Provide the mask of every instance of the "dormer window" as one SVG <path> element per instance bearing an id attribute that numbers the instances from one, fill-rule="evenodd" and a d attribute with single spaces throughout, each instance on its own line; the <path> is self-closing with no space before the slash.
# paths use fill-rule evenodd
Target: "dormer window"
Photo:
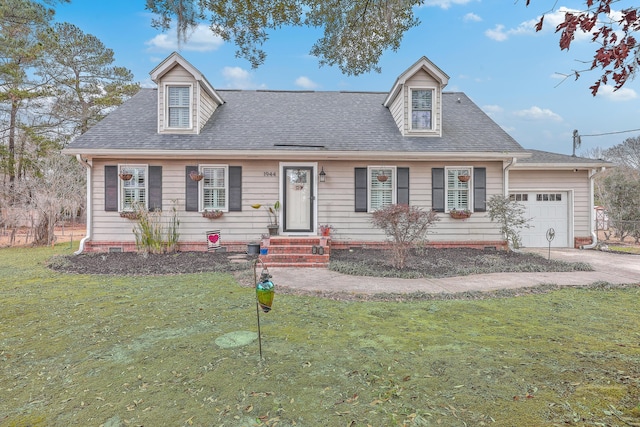
<path id="1" fill-rule="evenodd" d="M 411 111 L 410 115 L 411 119 L 411 130 L 417 131 L 428 130 L 433 130 L 433 121 L 432 123 L 433 115 L 432 113 L 433 109 L 433 89 L 411 89 Z"/>
<path id="2" fill-rule="evenodd" d="M 191 123 L 190 121 L 191 115 L 190 111 L 191 107 L 191 102 L 190 98 L 191 88 L 190 86 L 167 86 L 167 97 L 168 119 L 169 128 L 174 128 L 187 129 L 191 128 Z"/>

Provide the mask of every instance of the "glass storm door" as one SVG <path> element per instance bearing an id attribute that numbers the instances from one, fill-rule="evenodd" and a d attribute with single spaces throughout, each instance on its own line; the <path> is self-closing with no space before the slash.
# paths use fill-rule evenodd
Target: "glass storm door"
<path id="1" fill-rule="evenodd" d="M 286 166 L 284 169 L 284 204 L 283 208 L 284 216 L 283 232 L 311 232 L 312 230 L 314 199 L 313 190 L 314 184 L 313 180 L 314 176 L 312 167 L 303 166 L 305 167 Z"/>

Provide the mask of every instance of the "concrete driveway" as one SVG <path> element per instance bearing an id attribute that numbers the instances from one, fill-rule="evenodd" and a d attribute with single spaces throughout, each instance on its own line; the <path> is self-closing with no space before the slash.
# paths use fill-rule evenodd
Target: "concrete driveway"
<path id="1" fill-rule="evenodd" d="M 544 284 L 553 284 L 561 286 L 586 285 L 601 281 L 613 284 L 640 284 L 640 255 L 617 254 L 591 250 L 567 249 L 551 249 L 551 259 L 573 262 L 588 262 L 596 271 L 585 272 L 549 273 L 498 273 L 436 279 L 403 279 L 351 276 L 334 272 L 327 269 L 291 268 L 269 268 L 276 285 L 305 291 L 344 292 L 353 294 L 406 293 L 421 292 L 433 294 L 475 291 L 488 291 L 536 286 Z M 526 251 L 540 254 L 546 258 L 548 257 L 548 249 L 527 249 Z"/>

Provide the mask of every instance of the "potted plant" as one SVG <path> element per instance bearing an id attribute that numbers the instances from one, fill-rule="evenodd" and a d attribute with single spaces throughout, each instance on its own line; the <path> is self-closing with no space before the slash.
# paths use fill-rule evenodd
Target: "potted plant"
<path id="1" fill-rule="evenodd" d="M 279 213 L 281 205 L 279 201 L 275 201 L 272 205 L 263 205 L 258 203 L 250 206 L 255 209 L 259 209 L 263 207 L 266 211 L 268 216 L 269 222 L 267 226 L 270 235 L 277 235 L 279 228 Z"/>
<path id="2" fill-rule="evenodd" d="M 189 175 L 192 180 L 197 182 L 203 179 L 204 178 L 204 174 L 201 174 L 194 170 L 192 170 Z"/>
<path id="3" fill-rule="evenodd" d="M 135 211 L 124 211 L 120 212 L 120 217 L 132 220 L 136 220 L 139 219 L 139 212 Z"/>
<path id="4" fill-rule="evenodd" d="M 319 231 L 321 235 L 326 237 L 330 236 L 331 232 L 336 230 L 335 229 L 332 225 L 331 225 L 328 224 L 324 225 L 320 225 L 319 227 Z"/>
<path id="5" fill-rule="evenodd" d="M 466 172 L 458 176 L 458 180 L 461 182 L 467 182 L 470 180 L 471 176 Z"/>
<path id="6" fill-rule="evenodd" d="M 223 212 L 220 210 L 216 209 L 214 210 L 206 210 L 202 212 L 202 216 L 205 218 L 211 219 L 215 219 L 219 218 L 223 216 Z"/>
<path id="7" fill-rule="evenodd" d="M 472 213 L 469 209 L 452 209 L 449 211 L 451 218 L 456 219 L 465 219 L 470 217 Z"/>

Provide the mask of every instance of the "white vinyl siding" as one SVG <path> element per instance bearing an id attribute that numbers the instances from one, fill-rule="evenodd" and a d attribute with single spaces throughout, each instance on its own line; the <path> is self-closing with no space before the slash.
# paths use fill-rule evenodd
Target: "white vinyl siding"
<path id="1" fill-rule="evenodd" d="M 432 123 L 433 117 L 433 89 L 411 89 L 411 130 L 431 130 L 433 127 Z"/>
<path id="2" fill-rule="evenodd" d="M 138 207 L 143 207 L 147 209 L 147 204 L 148 181 L 147 182 L 148 171 L 146 165 L 119 165 L 119 174 L 129 173 L 132 174 L 132 178 L 128 180 L 120 179 L 120 197 L 119 210 L 122 212 L 133 211 Z"/>
<path id="3" fill-rule="evenodd" d="M 187 86 L 168 86 L 167 89 L 168 94 L 167 97 L 168 119 L 170 129 L 171 128 L 183 128 L 187 129 L 191 127 L 190 121 L 191 114 L 190 110 L 191 96 L 190 97 L 191 87 Z"/>
<path id="4" fill-rule="evenodd" d="M 446 168 L 445 181 L 446 179 L 445 188 L 446 194 L 445 198 L 446 202 L 446 210 L 449 211 L 453 209 L 460 210 L 472 210 L 471 193 L 472 184 L 471 179 L 465 182 L 461 181 L 458 177 L 463 175 L 472 176 L 472 168 Z"/>
<path id="5" fill-rule="evenodd" d="M 396 181 L 395 177 L 396 167 L 368 167 L 369 203 L 368 211 L 371 212 L 395 203 L 396 197 Z M 378 178 L 380 176 L 386 177 L 386 180 L 382 181 Z"/>
<path id="6" fill-rule="evenodd" d="M 200 172 L 205 177 L 200 181 L 201 189 L 201 210 L 217 210 L 228 211 L 228 167 L 224 165 L 200 166 Z"/>

